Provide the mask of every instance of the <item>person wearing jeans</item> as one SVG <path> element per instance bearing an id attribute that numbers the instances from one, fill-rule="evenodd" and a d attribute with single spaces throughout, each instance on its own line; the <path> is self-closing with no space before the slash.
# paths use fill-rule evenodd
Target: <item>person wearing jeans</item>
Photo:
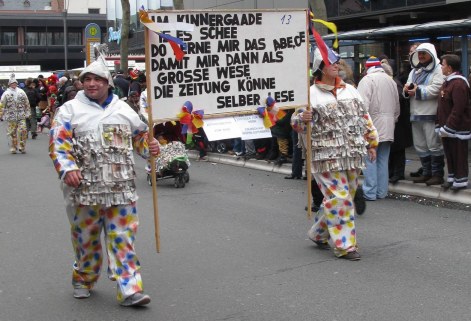
<path id="1" fill-rule="evenodd" d="M 376 151 L 376 160 L 372 160 L 365 156 L 366 167 L 363 171 L 364 176 L 363 189 L 365 199 L 373 201 L 377 199 L 381 199 L 387 197 L 389 182 L 389 173 L 388 166 L 391 143 L 394 139 L 394 133 L 395 123 L 399 117 L 400 109 L 399 98 L 397 90 L 397 86 L 393 79 L 385 71 L 379 59 L 372 56 L 366 61 L 365 66 L 368 72 L 359 83 L 358 90 L 363 99 L 364 104 L 369 113 L 378 132 L 379 140 L 379 144 Z"/>

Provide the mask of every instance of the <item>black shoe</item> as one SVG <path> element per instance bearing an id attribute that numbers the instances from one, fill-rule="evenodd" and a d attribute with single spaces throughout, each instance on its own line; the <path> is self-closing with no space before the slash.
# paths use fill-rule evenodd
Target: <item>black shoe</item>
<path id="1" fill-rule="evenodd" d="M 425 182 L 427 186 L 436 185 L 440 185 L 444 183 L 444 178 L 440 176 L 432 176 L 430 179 Z"/>
<path id="2" fill-rule="evenodd" d="M 282 156 L 280 157 L 274 162 L 276 166 L 280 166 L 285 163 L 287 162 L 287 160 L 285 156 Z"/>
<path id="3" fill-rule="evenodd" d="M 256 155 L 254 154 L 245 154 L 244 158 L 245 160 L 254 159 Z"/>
<path id="4" fill-rule="evenodd" d="M 311 212 L 315 212 L 314 213 L 319 211 L 320 207 L 321 206 L 313 205 L 312 204 L 311 211 Z M 305 205 L 305 211 L 309 210 L 308 209 L 307 205 L 306 207 Z"/>
<path id="5" fill-rule="evenodd" d="M 328 250 L 330 249 L 330 245 L 326 242 L 318 241 L 313 241 L 317 246 L 319 249 L 324 250 Z"/>
<path id="6" fill-rule="evenodd" d="M 37 135 L 38 137 L 37 133 L 32 133 L 32 139 L 36 139 Z"/>
<path id="7" fill-rule="evenodd" d="M 423 172 L 423 168 L 422 167 L 420 168 L 415 172 L 411 172 L 410 175 L 412 177 L 418 177 L 422 176 Z"/>
<path id="8" fill-rule="evenodd" d="M 396 175 L 392 176 L 389 180 L 389 182 L 392 184 L 396 184 L 399 180 L 403 180 L 406 178 L 403 176 L 399 176 Z"/>
<path id="9" fill-rule="evenodd" d="M 355 211 L 358 215 L 362 215 L 365 212 L 366 208 L 366 202 L 364 198 L 364 195 L 363 190 L 361 185 L 359 185 L 356 191 L 353 202 L 354 202 Z"/>
<path id="10" fill-rule="evenodd" d="M 418 176 L 420 177 L 416 177 L 412 180 L 413 182 L 414 183 L 425 183 L 433 177 L 430 176 Z"/>
<path id="11" fill-rule="evenodd" d="M 300 176 L 288 175 L 290 176 L 286 176 L 283 178 L 288 179 L 301 179 L 301 177 Z"/>
<path id="12" fill-rule="evenodd" d="M 446 190 L 452 187 L 453 185 L 453 183 L 451 182 L 445 181 L 447 182 L 445 182 L 440 186 L 445 190 Z"/>
<path id="13" fill-rule="evenodd" d="M 348 260 L 352 261 L 356 261 L 360 260 L 361 256 L 360 255 L 357 251 L 351 251 L 353 252 L 349 252 L 345 255 L 339 257 L 339 258 Z"/>

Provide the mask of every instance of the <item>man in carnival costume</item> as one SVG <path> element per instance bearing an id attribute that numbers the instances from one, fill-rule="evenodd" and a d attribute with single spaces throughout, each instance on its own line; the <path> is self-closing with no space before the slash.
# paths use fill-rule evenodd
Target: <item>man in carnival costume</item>
<path id="1" fill-rule="evenodd" d="M 148 141 L 148 127 L 128 105 L 112 93 L 113 82 L 110 74 L 100 55 L 98 59 L 81 72 L 80 79 L 83 84 L 83 91 L 78 92 L 76 98 L 67 102 L 58 110 L 52 125 L 50 139 L 50 156 L 59 175 L 66 203 L 67 212 L 71 227 L 72 241 L 75 253 L 72 280 L 74 297 L 80 299 L 90 297 L 90 291 L 99 278 L 103 258 L 100 234 L 103 229 L 108 257 L 108 275 L 111 280 L 117 281 L 117 301 L 124 306 L 136 306 L 148 304 L 151 298 L 144 293 L 140 272 L 140 264 L 134 248 L 134 240 L 138 225 L 136 202 L 138 198 L 136 193 L 133 149 L 142 157 L 147 158 L 158 155 L 161 148 L 156 140 Z"/>
<path id="2" fill-rule="evenodd" d="M 409 58 L 412 68 L 407 81 L 404 87 L 404 97 L 410 98 L 410 113 L 411 117 L 413 142 L 415 149 L 419 155 L 422 167 L 422 175 L 414 180 L 414 183 L 426 183 L 426 185 L 441 185 L 444 181 L 444 154 L 439 135 L 435 131 L 435 124 L 437 117 L 437 108 L 439 92 L 444 80 L 440 62 L 433 44 L 429 43 L 422 43 L 417 47 L 416 51 L 411 54 Z"/>
<path id="3" fill-rule="evenodd" d="M 17 150 L 21 153 L 25 153 L 26 142 L 27 138 L 27 128 L 26 119 L 31 118 L 31 111 L 28 98 L 25 92 L 20 88 L 18 88 L 18 83 L 14 74 L 11 74 L 6 91 L 2 95 L 0 101 L 0 118 L 8 122 L 7 133 L 11 153 L 16 154 Z"/>
<path id="4" fill-rule="evenodd" d="M 339 76 L 339 56 L 328 47 L 324 59 L 318 47 L 314 53 L 313 67 L 315 80 L 310 90 L 310 103 L 312 110 L 305 111 L 297 114 L 292 118 L 293 128 L 302 133 L 307 125 L 312 126 L 311 140 L 312 156 L 311 170 L 316 181 L 324 196 L 323 202 L 315 218 L 315 222 L 308 233 L 309 238 L 321 249 L 333 249 L 335 255 L 340 258 L 354 261 L 360 259 L 357 244 L 354 219 L 355 219 L 354 198 L 358 185 L 358 176 L 361 169 L 365 167 L 364 156 L 368 155 L 371 161 L 376 158 L 376 148 L 378 144 L 378 135 L 359 93 L 354 87 L 344 82 Z"/>

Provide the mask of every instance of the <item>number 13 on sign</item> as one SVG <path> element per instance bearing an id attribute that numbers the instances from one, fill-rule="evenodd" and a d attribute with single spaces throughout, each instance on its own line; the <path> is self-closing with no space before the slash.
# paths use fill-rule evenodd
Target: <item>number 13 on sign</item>
<path id="1" fill-rule="evenodd" d="M 290 24 L 290 23 L 292 16 L 290 14 L 286 15 L 287 14 L 283 15 L 281 19 L 280 19 L 282 24 Z"/>

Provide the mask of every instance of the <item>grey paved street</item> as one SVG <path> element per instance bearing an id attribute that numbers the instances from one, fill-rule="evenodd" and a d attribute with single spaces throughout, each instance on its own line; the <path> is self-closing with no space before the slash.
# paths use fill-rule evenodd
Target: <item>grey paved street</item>
<path id="1" fill-rule="evenodd" d="M 471 265 L 470 212 L 446 209 L 390 199 L 369 203 L 367 212 L 356 221 L 362 260 L 357 262 L 339 260 L 328 251 L 319 250 L 305 236 L 312 221 L 307 221 L 304 207 L 306 202 L 305 181 L 283 180 L 283 174 L 208 162 L 193 162 L 189 170 L 190 181 L 184 189 L 174 188 L 172 180 L 159 181 L 158 187 L 161 234 L 161 254 L 155 252 L 152 210 L 152 192 L 146 181 L 144 161 L 137 159 L 140 225 L 136 246 L 141 263 L 145 290 L 153 299 L 148 307 L 137 309 L 120 307 L 115 300 L 115 284 L 107 279 L 105 265 L 101 278 L 88 300 L 73 299 L 70 281 L 73 258 L 68 225 L 58 180 L 47 153 L 48 138 L 45 133 L 27 143 L 27 154 L 8 154 L 4 121 L 0 126 L 0 192 L 2 205 L 0 231 L 0 321 L 93 320 L 129 320 L 196 321 L 205 320 L 255 321 L 347 320 L 360 321 L 394 320 L 414 321 L 471 320 Z"/>

